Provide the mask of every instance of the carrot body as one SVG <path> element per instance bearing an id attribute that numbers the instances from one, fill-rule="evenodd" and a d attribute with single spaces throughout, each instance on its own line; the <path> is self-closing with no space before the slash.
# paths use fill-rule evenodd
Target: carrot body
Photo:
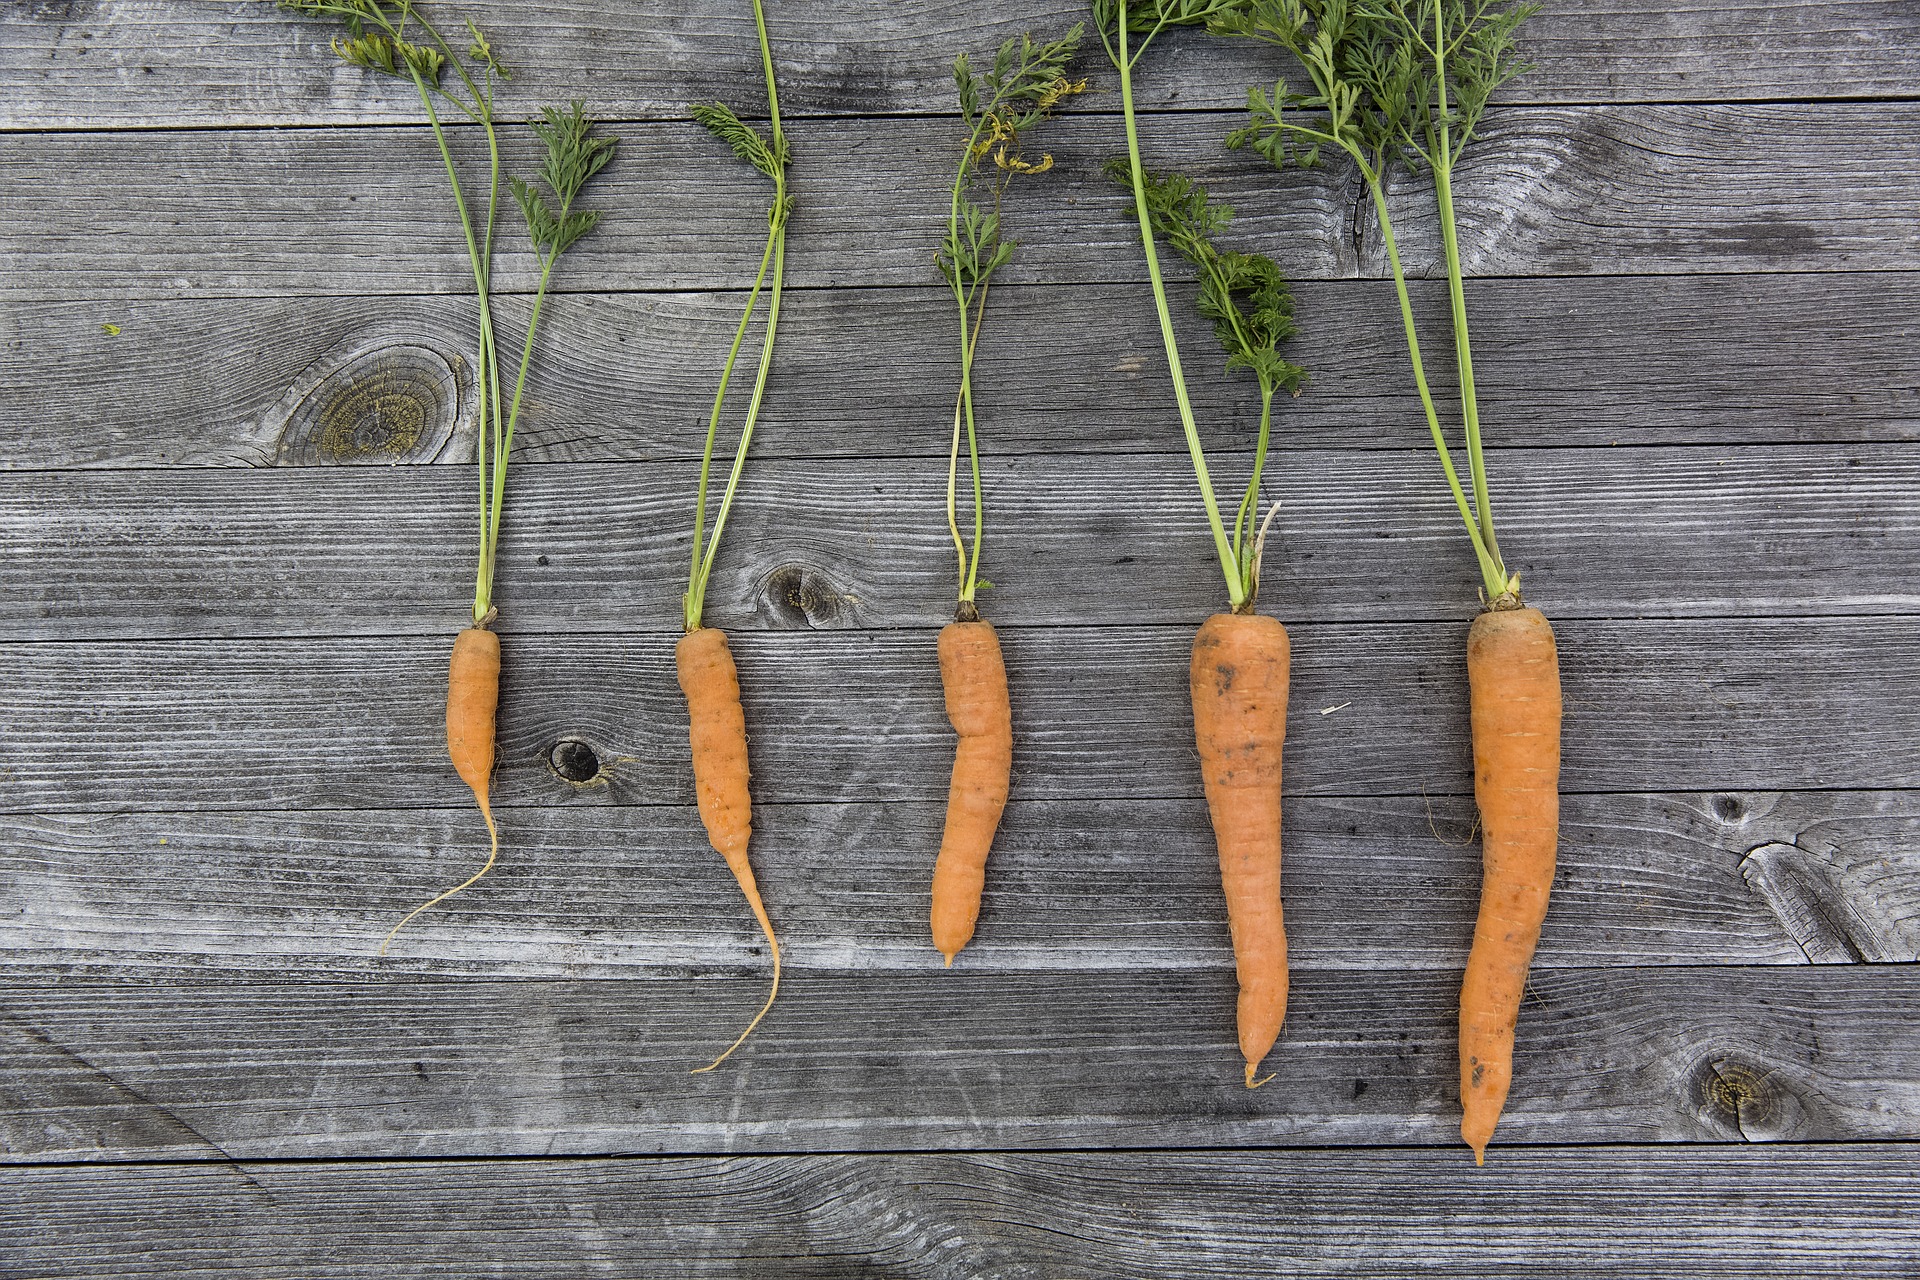
<path id="1" fill-rule="evenodd" d="M 1555 641 L 1549 623 L 1537 609 L 1525 608 L 1482 613 L 1469 631 L 1468 656 L 1476 799 L 1482 820 L 1483 882 L 1479 912 L 1460 999 L 1460 1063 L 1463 1112 L 1462 1135 L 1481 1164 L 1511 1084 L 1515 1027 L 1529 965 L 1538 941 L 1555 869 L 1558 817 L 1558 782 L 1562 704 Z"/>
<path id="2" fill-rule="evenodd" d="M 490 811 L 489 787 L 496 755 L 495 740 L 501 658 L 499 636 L 482 626 L 462 630 L 457 636 L 450 660 L 446 716 L 448 753 L 458 775 L 472 790 L 490 836 L 490 853 L 483 867 L 466 881 L 416 907 L 389 931 L 379 948 L 382 956 L 399 930 L 425 910 L 472 885 L 490 870 L 498 855 L 498 833 Z"/>
<path id="3" fill-rule="evenodd" d="M 1251 614 L 1215 614 L 1202 625 L 1194 639 L 1190 678 L 1196 737 L 1206 797 L 1217 844 L 1239 985 L 1237 1016 L 1239 1045 L 1246 1062 L 1246 1084 L 1254 1088 L 1256 1068 L 1276 1042 L 1285 1014 L 1289 986 L 1281 895 L 1281 783 L 1291 651 L 1285 628 L 1274 618 Z"/>
<path id="4" fill-rule="evenodd" d="M 938 650 L 948 718 L 959 738 L 952 774 L 943 840 L 934 871 L 930 920 L 933 939 L 948 965 L 973 936 L 980 908 L 987 858 L 1008 797 L 1012 749 L 1011 713 L 1006 672 L 996 632 L 989 622 L 975 621 L 950 623 L 939 633 Z"/>
<path id="5" fill-rule="evenodd" d="M 763 1008 L 733 1044 L 703 1071 L 714 1069 L 739 1046 L 766 1014 L 779 990 L 780 954 L 778 941 L 764 906 L 748 858 L 751 827 L 747 738 L 737 672 L 723 630 L 703 627 L 685 634 L 675 647 L 678 679 L 689 708 L 691 758 L 699 812 L 712 844 L 732 871 L 771 947 L 774 969 L 773 987 Z"/>

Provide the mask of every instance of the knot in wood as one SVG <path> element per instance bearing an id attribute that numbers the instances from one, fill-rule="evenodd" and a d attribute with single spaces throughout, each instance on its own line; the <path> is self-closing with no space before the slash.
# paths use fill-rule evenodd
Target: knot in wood
<path id="1" fill-rule="evenodd" d="M 833 626 L 841 617 L 845 598 L 824 575 L 815 570 L 800 565 L 787 565 L 774 569 L 762 583 L 761 613 L 776 624 L 789 629 L 820 629 Z"/>
<path id="2" fill-rule="evenodd" d="M 358 465 L 432 461 L 441 454 L 456 432 L 460 413 L 460 379 L 452 365 L 436 352 L 422 346 L 404 344 L 359 351 L 329 364 L 303 393 L 296 392 L 280 438 L 276 460 L 279 465 Z"/>
<path id="3" fill-rule="evenodd" d="M 553 745 L 549 752 L 548 760 L 551 770 L 564 781 L 577 786 L 593 783 L 601 777 L 601 763 L 596 750 L 589 743 L 576 738 L 562 738 Z"/>

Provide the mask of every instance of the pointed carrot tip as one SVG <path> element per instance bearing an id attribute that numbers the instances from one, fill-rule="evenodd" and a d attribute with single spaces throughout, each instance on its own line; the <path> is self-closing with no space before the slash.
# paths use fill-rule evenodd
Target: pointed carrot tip
<path id="1" fill-rule="evenodd" d="M 1470 1143 L 1474 1153 L 1476 1167 L 1484 1167 L 1486 1143 L 1482 1142 L 1479 1143 Z"/>
<path id="2" fill-rule="evenodd" d="M 1245 1070 L 1245 1084 L 1248 1089 L 1256 1089 L 1271 1081 L 1276 1073 L 1272 1073 L 1257 1080 L 1255 1078 L 1255 1074 L 1259 1065 L 1259 1060 L 1247 1063 Z"/>
<path id="3" fill-rule="evenodd" d="M 958 952 L 944 952 L 944 968 L 951 968 Z"/>

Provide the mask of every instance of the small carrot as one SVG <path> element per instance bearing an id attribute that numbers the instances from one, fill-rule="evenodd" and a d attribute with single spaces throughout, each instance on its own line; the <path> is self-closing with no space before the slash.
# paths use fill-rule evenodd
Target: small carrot
<path id="1" fill-rule="evenodd" d="M 1006 671 L 995 629 L 984 620 L 949 623 L 939 634 L 938 649 L 948 717 L 959 739 L 952 775 L 943 840 L 934 871 L 930 917 L 933 939 L 948 965 L 972 937 L 979 914 L 989 851 L 1007 802 L 1012 752 L 1011 712 Z"/>
<path id="2" fill-rule="evenodd" d="M 1276 618 L 1247 613 L 1211 615 L 1195 635 L 1190 670 L 1190 689 L 1205 793 L 1215 834 L 1239 984 L 1237 1024 L 1247 1086 L 1255 1088 L 1257 1067 L 1274 1045 L 1285 1017 L 1288 989 L 1287 951 L 1281 900 L 1281 785 L 1290 663 L 1289 637 Z"/>
<path id="3" fill-rule="evenodd" d="M 1481 1164 L 1510 1088 L 1517 1016 L 1530 962 L 1540 935 L 1555 869 L 1558 817 L 1558 780 L 1562 703 L 1555 642 L 1551 627 L 1538 609 L 1494 609 L 1478 616 L 1468 636 L 1468 665 L 1476 795 L 1482 822 L 1483 878 L 1478 918 L 1460 997 L 1459 1030 L 1463 1137 Z"/>
<path id="4" fill-rule="evenodd" d="M 499 636 L 481 625 L 463 630 L 457 635 L 450 662 L 446 715 L 448 753 L 459 777 L 471 787 L 490 836 L 490 852 L 483 866 L 469 879 L 421 904 L 391 928 L 378 951 L 382 956 L 399 930 L 427 909 L 471 886 L 488 873 L 498 857 L 498 832 L 490 811 L 489 787 L 495 760 L 496 717 L 501 666 Z"/>
<path id="5" fill-rule="evenodd" d="M 774 968 L 773 985 L 764 1006 L 731 1046 L 700 1072 L 715 1069 L 743 1042 L 771 1008 L 779 988 L 781 959 L 778 941 L 762 901 L 747 855 L 752 831 L 747 740 L 737 672 L 723 630 L 703 627 L 685 634 L 675 647 L 678 678 L 689 708 L 690 744 L 698 809 L 712 845 L 720 853 L 739 884 L 771 947 Z"/>

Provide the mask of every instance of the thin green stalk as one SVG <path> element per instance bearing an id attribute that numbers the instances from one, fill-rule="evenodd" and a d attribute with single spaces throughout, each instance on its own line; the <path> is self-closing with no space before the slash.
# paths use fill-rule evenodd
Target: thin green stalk
<path id="1" fill-rule="evenodd" d="M 1262 404 L 1260 424 L 1251 476 L 1235 519 L 1233 544 L 1236 561 L 1239 565 L 1244 587 L 1250 597 L 1255 587 L 1252 572 L 1251 548 L 1245 539 L 1252 534 L 1257 516 L 1257 500 L 1270 437 L 1272 403 L 1277 389 L 1264 377 L 1261 381 Z"/>
<path id="2" fill-rule="evenodd" d="M 705 518 L 711 459 L 727 389 L 746 335 L 763 290 L 775 247 L 775 230 L 771 225 L 747 304 L 735 333 L 727 359 L 723 367 L 711 412 L 703 450 L 702 463 L 697 489 L 696 514 L 689 582 L 690 586 L 699 574 L 705 542 Z"/>
<path id="3" fill-rule="evenodd" d="M 1158 318 L 1182 424 L 1233 609 L 1238 612 L 1247 600 L 1236 558 L 1228 542 L 1208 472 L 1184 379 L 1167 297 L 1157 255 L 1144 183 L 1144 173 L 1137 130 L 1131 82 L 1126 7 L 1125 0 L 1119 0 L 1118 55 L 1114 60 L 1120 78 L 1124 124 L 1128 145 L 1132 186 Z"/>
<path id="4" fill-rule="evenodd" d="M 701 627 L 705 593 L 723 532 L 743 471 L 771 368 L 783 289 L 786 226 L 789 213 L 784 159 L 770 165 L 775 192 L 770 216 L 769 246 L 772 257 L 769 308 L 757 372 L 733 462 L 702 557 L 698 549 L 705 518 L 707 488 L 715 429 L 727 379 L 737 358 L 746 327 L 756 306 L 767 268 L 766 253 L 744 318 L 727 362 L 703 454 L 696 515 L 696 556 L 684 602 L 684 623 L 689 632 Z M 786 151 L 772 55 L 762 0 L 752 0 L 768 100 L 773 157 L 785 157 Z"/>
<path id="5" fill-rule="evenodd" d="M 1483 539 L 1496 564 L 1500 559 L 1493 526 L 1480 434 L 1455 213 L 1451 193 L 1452 145 L 1450 135 L 1444 5 L 1434 6 L 1435 43 L 1430 51 L 1436 67 L 1435 87 L 1438 142 L 1430 158 L 1435 181 L 1447 270 L 1464 430 L 1475 503 Z"/>
<path id="6" fill-rule="evenodd" d="M 410 68 L 410 74 L 424 107 L 444 165 L 462 225 L 476 286 L 481 328 L 481 415 L 480 432 L 482 524 L 473 616 L 477 625 L 491 609 L 493 556 L 489 510 L 498 510 L 497 495 L 490 495 L 486 470 L 487 434 L 485 383 L 492 383 L 496 458 L 498 454 L 499 385 L 489 290 L 489 271 L 475 236 L 473 224 L 443 128 L 425 80 Z M 495 134 L 490 112 L 481 121 L 491 141 Z"/>
<path id="7" fill-rule="evenodd" d="M 1441 426 L 1425 372 L 1410 298 L 1380 177 L 1354 152 L 1354 158 L 1361 163 L 1363 174 L 1374 202 L 1395 285 L 1413 372 L 1432 438 L 1448 484 L 1471 540 L 1491 600 L 1506 592 L 1507 580 L 1503 569 L 1482 538 L 1478 522 L 1462 487 Z"/>
<path id="8" fill-rule="evenodd" d="M 749 447 L 771 367 L 783 288 L 785 228 L 783 216 L 775 241 L 773 276 L 769 298 L 769 312 L 758 369 L 739 443 L 714 523 L 707 551 L 689 607 L 689 630 L 698 629 L 707 585 L 724 526 L 730 512 L 743 471 Z"/>
<path id="9" fill-rule="evenodd" d="M 979 564 L 984 527 L 983 490 L 972 395 L 971 373 L 982 324 L 990 279 L 981 281 L 977 287 L 978 300 L 969 329 L 966 309 L 961 310 L 962 340 L 961 387 L 956 400 L 955 425 L 951 447 L 947 495 L 947 518 L 959 557 L 959 583 L 958 602 L 973 604 L 977 588 Z M 963 421 L 971 461 L 973 496 L 973 539 L 971 557 L 959 531 L 957 515 L 957 469 Z"/>

